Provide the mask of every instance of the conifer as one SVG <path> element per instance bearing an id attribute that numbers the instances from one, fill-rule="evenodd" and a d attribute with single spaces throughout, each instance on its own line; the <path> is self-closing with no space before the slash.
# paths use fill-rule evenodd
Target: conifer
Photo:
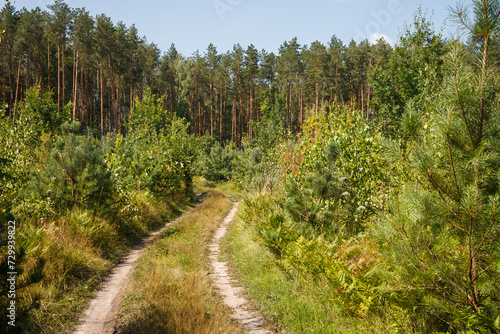
<path id="1" fill-rule="evenodd" d="M 466 9 L 457 9 L 458 19 L 478 41 L 482 57 L 476 68 L 465 65 L 465 52 L 456 40 L 449 54 L 450 68 L 441 88 L 441 93 L 436 102 L 430 125 L 420 137 L 408 159 L 408 166 L 414 174 L 416 181 L 404 185 L 400 196 L 389 215 L 376 229 L 386 253 L 390 267 L 387 279 L 391 282 L 390 292 L 399 292 L 397 299 L 406 307 L 426 316 L 425 330 L 483 332 L 498 332 L 500 313 L 500 189 L 499 167 L 500 163 L 499 129 L 500 125 L 497 107 L 497 92 L 488 67 L 488 45 L 491 38 L 497 31 L 500 2 L 483 0 L 472 3 L 473 20 L 469 22 Z"/>

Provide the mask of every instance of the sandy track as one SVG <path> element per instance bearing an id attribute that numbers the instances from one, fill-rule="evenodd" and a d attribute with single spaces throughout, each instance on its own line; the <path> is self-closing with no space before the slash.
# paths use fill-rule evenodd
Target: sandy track
<path id="1" fill-rule="evenodd" d="M 159 230 L 153 233 L 148 237 L 144 239 L 130 251 L 123 261 L 114 267 L 109 276 L 105 279 L 102 287 L 98 294 L 91 302 L 88 308 L 81 319 L 81 322 L 74 334 L 106 334 L 115 332 L 116 322 L 116 316 L 122 300 L 122 295 L 130 277 L 134 266 L 141 254 L 142 250 L 167 228 L 179 220 L 180 216 L 178 218 L 166 224 Z M 194 211 L 195 207 L 182 214 Z"/>
<path id="2" fill-rule="evenodd" d="M 224 303 L 233 309 L 232 317 L 236 320 L 241 322 L 246 329 L 248 333 L 257 334 L 272 334 L 272 332 L 264 328 L 264 322 L 262 318 L 249 312 L 247 309 L 248 301 L 241 294 L 243 289 L 234 286 L 230 283 L 233 281 L 229 274 L 227 263 L 219 261 L 220 251 L 220 241 L 226 233 L 228 225 L 235 217 L 238 207 L 238 203 L 235 203 L 231 211 L 221 224 L 215 233 L 213 240 L 209 247 L 210 253 L 209 257 L 212 266 L 213 272 L 211 276 L 219 290 L 223 298 Z"/>

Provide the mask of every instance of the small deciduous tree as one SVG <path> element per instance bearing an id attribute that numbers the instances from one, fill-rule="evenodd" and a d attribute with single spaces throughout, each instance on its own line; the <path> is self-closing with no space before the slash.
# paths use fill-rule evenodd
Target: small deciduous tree
<path id="1" fill-rule="evenodd" d="M 434 32 L 430 23 L 419 10 L 415 17 L 413 28 L 405 27 L 404 32 L 386 64 L 380 61 L 370 74 L 369 82 L 373 90 L 373 98 L 371 106 L 377 114 L 379 122 L 383 125 L 385 132 L 390 136 L 399 138 L 409 134 L 402 129 L 404 121 L 411 112 L 417 110 L 420 116 L 425 114 L 439 88 L 443 75 L 443 56 L 445 51 L 443 38 Z"/>

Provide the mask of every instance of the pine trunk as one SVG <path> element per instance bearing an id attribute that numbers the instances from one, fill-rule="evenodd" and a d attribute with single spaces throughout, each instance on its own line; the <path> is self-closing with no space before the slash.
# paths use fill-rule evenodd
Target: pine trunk
<path id="1" fill-rule="evenodd" d="M 199 78 L 197 78 L 196 81 L 196 106 L 197 110 L 198 128 L 198 136 L 201 136 L 201 130 L 202 132 L 201 125 L 201 110 L 200 95 L 199 82 Z"/>
<path id="2" fill-rule="evenodd" d="M 108 60 L 108 62 L 110 73 L 110 104 L 109 109 L 110 107 L 109 116 L 109 130 L 112 131 L 116 130 L 116 118 L 115 103 L 116 99 L 115 92 L 114 67 L 112 63 L 111 56 Z"/>
<path id="3" fill-rule="evenodd" d="M 219 119 L 220 117 L 219 132 L 220 130 L 219 137 L 220 145 L 222 145 L 222 141 L 223 125 L 223 112 L 225 104 L 223 97 L 223 92 L 221 88 L 220 95 L 220 106 Z"/>
<path id="4" fill-rule="evenodd" d="M 9 86 L 10 90 L 9 99 L 9 109 L 12 108 L 14 96 L 13 93 L 13 75 L 12 52 L 12 47 L 9 42 L 8 46 L 9 44 L 8 50 L 9 48 Z"/>
<path id="5" fill-rule="evenodd" d="M 2 73 L 2 85 L 3 89 L 2 90 L 3 100 L 5 104 L 6 98 L 7 100 L 5 85 L 6 87 L 6 78 L 5 71 L 4 69 L 6 68 L 5 59 L 5 43 L 2 43 L 2 69 L 1 67 Z"/>
<path id="6" fill-rule="evenodd" d="M 12 119 L 13 117 L 13 123 L 15 120 L 15 116 L 17 107 L 18 99 L 19 86 L 20 76 L 21 69 L 22 55 L 19 56 L 18 66 L 17 81 L 16 86 L 16 90 L 14 104 L 13 114 Z"/>
<path id="7" fill-rule="evenodd" d="M 253 102 L 254 88 L 254 84 L 253 79 L 252 77 L 250 84 L 250 104 L 249 111 L 248 130 L 248 135 L 250 139 L 253 139 L 253 136 L 251 122 L 252 122 L 254 117 L 253 112 L 253 106 L 254 100 Z"/>
<path id="8" fill-rule="evenodd" d="M 50 41 L 48 41 L 47 44 L 47 81 L 48 91 L 52 90 L 51 89 L 50 82 Z"/>
<path id="9" fill-rule="evenodd" d="M 65 44 L 63 44 L 62 53 L 61 51 L 62 59 L 62 104 L 64 108 L 65 102 L 65 73 L 66 63 L 65 48 Z"/>
<path id="10" fill-rule="evenodd" d="M 132 60 L 130 64 L 129 75 L 129 81 L 130 99 L 130 114 L 132 114 L 133 108 L 133 86 L 132 75 L 133 73 L 132 68 L 133 58 L 132 56 Z"/>
<path id="11" fill-rule="evenodd" d="M 319 81 L 316 81 L 315 86 L 315 97 L 316 95 L 315 102 L 315 115 L 317 116 L 319 112 Z"/>
<path id="12" fill-rule="evenodd" d="M 104 84 L 103 75 L 104 77 L 103 68 L 103 59 L 101 56 L 100 61 L 100 73 L 99 77 L 100 85 L 100 133 L 101 137 L 103 136 L 104 132 Z"/>
<path id="13" fill-rule="evenodd" d="M 57 52 L 57 92 L 58 90 L 57 99 L 57 110 L 59 114 L 60 112 L 60 98 L 61 96 L 60 85 L 60 46 L 58 43 Z"/>
<path id="14" fill-rule="evenodd" d="M 173 82 L 171 82 L 170 85 L 170 107 L 172 118 L 175 113 L 176 94 L 175 90 L 175 86 Z"/>
<path id="15" fill-rule="evenodd" d="M 233 141 L 233 143 L 236 139 L 236 130 L 237 132 L 236 125 L 236 104 L 235 106 L 236 101 L 236 97 L 234 94 L 233 98 L 231 112 L 232 121 L 231 124 L 231 141 Z"/>
<path id="16" fill-rule="evenodd" d="M 213 141 L 214 136 L 213 135 L 213 84 L 210 82 L 210 119 L 210 130 L 211 138 Z"/>
<path id="17" fill-rule="evenodd" d="M 73 98 L 73 119 L 76 119 L 77 99 L 78 78 L 78 60 L 79 54 L 78 50 L 75 50 L 74 65 L 74 79 Z"/>

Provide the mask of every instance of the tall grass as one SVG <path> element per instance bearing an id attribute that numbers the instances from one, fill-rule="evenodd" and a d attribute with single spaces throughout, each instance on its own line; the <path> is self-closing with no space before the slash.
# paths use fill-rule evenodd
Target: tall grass
<path id="1" fill-rule="evenodd" d="M 213 288 L 209 276 L 208 247 L 214 232 L 231 207 L 231 201 L 216 189 L 203 189 L 206 193 L 204 202 L 194 211 L 182 217 L 179 222 L 167 229 L 154 244 L 147 249 L 139 261 L 121 311 L 119 333 L 194 333 L 198 334 L 211 333 L 242 333 L 241 326 L 230 318 L 230 311 L 223 303 L 220 296 Z"/>
<path id="2" fill-rule="evenodd" d="M 79 316 L 87 306 L 89 301 L 99 288 L 103 278 L 120 259 L 140 238 L 176 216 L 187 207 L 187 203 L 181 196 L 160 200 L 145 192 L 133 194 L 134 209 L 130 212 L 122 212 L 106 214 L 97 214 L 86 209 L 78 208 L 68 211 L 64 214 L 49 220 L 33 222 L 24 222 L 20 226 L 18 240 L 26 252 L 23 268 L 18 268 L 19 274 L 18 287 L 24 286 L 31 276 L 38 275 L 44 279 L 19 290 L 16 298 L 17 312 L 16 327 L 9 328 L 10 333 L 71 333 Z M 0 314 L 3 319 L 5 310 L 0 310 Z"/>

